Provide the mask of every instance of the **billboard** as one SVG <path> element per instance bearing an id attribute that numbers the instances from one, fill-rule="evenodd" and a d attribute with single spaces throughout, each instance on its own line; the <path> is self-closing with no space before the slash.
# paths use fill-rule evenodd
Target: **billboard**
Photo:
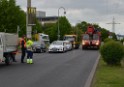
<path id="1" fill-rule="evenodd" d="M 28 21 L 27 21 L 29 26 L 32 26 L 36 24 L 36 7 L 28 7 L 27 10 Z"/>

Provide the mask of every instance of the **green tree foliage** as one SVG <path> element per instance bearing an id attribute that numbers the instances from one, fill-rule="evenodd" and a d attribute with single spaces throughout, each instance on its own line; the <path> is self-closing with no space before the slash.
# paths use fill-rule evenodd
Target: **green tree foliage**
<path id="1" fill-rule="evenodd" d="M 83 30 L 81 31 L 86 32 L 87 28 L 87 26 L 90 24 L 84 21 L 83 21 L 80 23 L 76 24 L 76 26 L 77 28 Z"/>
<path id="2" fill-rule="evenodd" d="M 117 37 L 115 33 L 112 33 L 113 39 L 116 40 L 117 40 Z"/>
<path id="3" fill-rule="evenodd" d="M 104 41 L 104 43 L 106 43 L 110 41 L 114 41 L 114 40 L 110 38 L 106 38 Z"/>
<path id="4" fill-rule="evenodd" d="M 43 29 L 41 23 L 40 24 L 37 20 L 36 23 L 36 24 L 37 25 L 33 26 L 32 33 L 34 34 L 43 32 Z"/>
<path id="5" fill-rule="evenodd" d="M 65 34 L 69 34 L 71 30 L 71 24 L 69 22 L 66 17 L 60 17 L 59 19 L 59 23 L 60 35 L 60 39 L 63 39 L 63 37 Z"/>
<path id="6" fill-rule="evenodd" d="M 109 34 L 109 31 L 103 28 L 101 28 L 101 38 L 103 42 L 106 38 L 108 38 Z"/>
<path id="7" fill-rule="evenodd" d="M 50 39 L 50 43 L 51 42 L 55 40 L 57 40 L 58 36 L 57 37 L 58 33 L 58 22 L 56 23 L 47 23 L 42 26 L 43 27 L 43 31 L 44 33 L 49 35 Z M 67 17 L 60 17 L 59 20 L 59 25 L 60 35 L 60 39 L 63 39 L 63 37 L 65 34 L 69 34 L 71 31 L 71 25 L 67 19 L 65 18 Z"/>
<path id="8" fill-rule="evenodd" d="M 20 26 L 21 31 L 20 29 L 20 34 L 25 33 L 26 15 L 24 12 L 24 11 L 21 10 L 19 6 L 16 6 L 16 4 L 15 0 L 1 0 L 0 3 L 0 32 L 4 32 L 5 31 L 11 33 L 16 33 L 17 31 L 17 26 Z"/>
<path id="9" fill-rule="evenodd" d="M 77 41 L 81 42 L 82 38 L 82 35 L 83 31 L 77 27 L 72 27 L 71 32 L 69 33 L 77 35 L 78 39 L 77 37 Z"/>
<path id="10" fill-rule="evenodd" d="M 48 34 L 50 38 L 50 42 L 54 42 L 52 41 L 57 40 L 57 24 L 55 23 L 46 23 L 48 24 L 44 24 L 43 28 L 43 32 L 46 34 Z"/>

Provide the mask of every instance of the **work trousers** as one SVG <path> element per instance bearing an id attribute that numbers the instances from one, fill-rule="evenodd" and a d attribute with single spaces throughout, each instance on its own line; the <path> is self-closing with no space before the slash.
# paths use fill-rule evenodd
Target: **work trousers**
<path id="1" fill-rule="evenodd" d="M 21 62 L 24 62 L 24 60 L 26 53 L 26 49 L 21 49 L 22 53 L 21 58 Z"/>
<path id="2" fill-rule="evenodd" d="M 33 52 L 29 50 L 27 50 L 27 63 L 32 64 L 33 62 L 33 58 L 32 60 L 33 56 Z"/>
<path id="3" fill-rule="evenodd" d="M 33 57 L 33 52 L 29 50 L 27 50 L 27 59 L 32 59 Z"/>

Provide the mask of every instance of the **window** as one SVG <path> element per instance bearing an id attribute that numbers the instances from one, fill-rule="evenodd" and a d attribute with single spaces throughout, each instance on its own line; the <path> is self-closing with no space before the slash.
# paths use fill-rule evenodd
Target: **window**
<path id="1" fill-rule="evenodd" d="M 99 35 L 98 34 L 94 34 L 93 36 L 93 40 L 98 40 L 99 39 Z"/>
<path id="2" fill-rule="evenodd" d="M 66 36 L 65 35 L 64 40 L 70 40 L 74 41 L 76 37 L 70 36 Z"/>
<path id="3" fill-rule="evenodd" d="M 89 35 L 85 34 L 83 36 L 83 40 L 89 40 Z"/>

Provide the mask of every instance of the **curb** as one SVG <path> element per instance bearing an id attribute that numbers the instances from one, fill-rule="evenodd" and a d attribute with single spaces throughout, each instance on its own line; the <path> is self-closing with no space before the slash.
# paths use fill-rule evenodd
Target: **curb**
<path id="1" fill-rule="evenodd" d="M 99 55 L 96 61 L 95 62 L 95 63 L 90 73 L 90 75 L 89 75 L 87 80 L 84 86 L 85 87 L 90 87 L 95 73 L 97 67 L 100 57 L 100 55 Z"/>

